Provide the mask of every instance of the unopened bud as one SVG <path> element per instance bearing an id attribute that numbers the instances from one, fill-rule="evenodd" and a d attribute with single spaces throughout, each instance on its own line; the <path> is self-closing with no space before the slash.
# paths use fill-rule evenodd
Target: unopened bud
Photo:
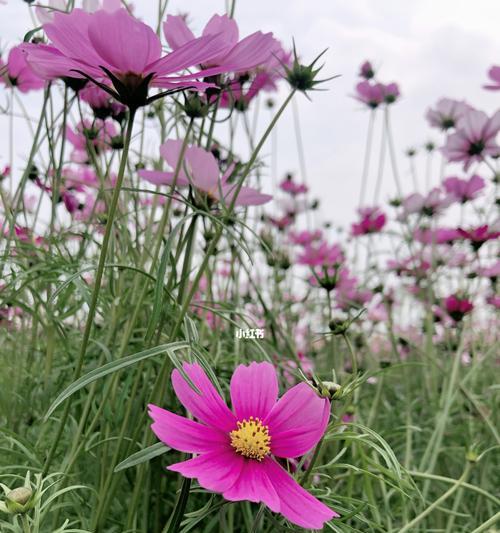
<path id="1" fill-rule="evenodd" d="M 32 508 L 33 500 L 33 491 L 28 487 L 19 487 L 7 493 L 5 499 L 5 504 L 9 512 L 13 514 L 24 514 Z"/>

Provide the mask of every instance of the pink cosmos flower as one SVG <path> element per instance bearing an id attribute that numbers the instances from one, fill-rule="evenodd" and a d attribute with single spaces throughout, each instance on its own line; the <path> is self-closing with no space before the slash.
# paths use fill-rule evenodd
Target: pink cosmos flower
<path id="1" fill-rule="evenodd" d="M 74 129 L 69 126 L 66 129 L 66 136 L 68 140 L 74 147 L 74 151 L 72 155 L 72 161 L 79 163 L 85 163 L 89 158 L 87 148 L 88 144 L 92 145 L 97 153 L 111 149 L 112 140 L 118 133 L 114 123 L 110 120 L 105 121 L 98 119 L 92 121 L 84 118 L 84 122 L 78 123 Z"/>
<path id="2" fill-rule="evenodd" d="M 193 81 L 197 78 L 220 72 L 220 69 L 176 75 L 189 67 L 208 62 L 225 50 L 227 45 L 223 36 L 210 35 L 192 40 L 164 57 L 160 40 L 152 29 L 132 16 L 124 8 L 112 11 L 99 10 L 94 13 L 88 13 L 80 9 L 74 9 L 70 14 L 55 13 L 52 21 L 43 25 L 45 32 L 51 41 L 52 45 L 32 44 L 23 45 L 29 62 L 37 73 L 46 79 L 63 78 L 90 78 L 107 90 L 107 85 L 111 83 L 114 87 L 113 96 L 123 104 L 134 109 L 149 103 L 159 95 L 148 98 L 148 87 L 159 87 L 169 90 L 177 90 L 190 87 L 204 90 L 209 84 Z"/>
<path id="3" fill-rule="evenodd" d="M 236 184 L 228 182 L 235 167 L 230 166 L 221 178 L 219 167 L 214 155 L 197 146 L 188 146 L 185 151 L 183 165 L 178 174 L 176 181 L 176 187 L 186 187 L 190 185 L 205 195 L 211 200 L 224 203 L 229 206 L 237 190 Z M 167 172 L 147 170 L 139 170 L 139 176 L 156 185 L 172 185 L 174 181 L 174 176 L 183 144 L 181 140 L 168 140 L 159 148 L 162 156 L 173 170 Z M 242 186 L 234 205 L 245 206 L 261 205 L 270 201 L 272 196 L 261 193 L 252 187 Z"/>
<path id="4" fill-rule="evenodd" d="M 447 98 L 441 98 L 436 104 L 435 108 L 429 108 L 425 116 L 431 127 L 438 128 L 445 131 L 455 127 L 460 119 L 464 114 L 465 112 L 474 109 L 464 101 L 459 101 Z"/>
<path id="5" fill-rule="evenodd" d="M 384 103 L 391 104 L 395 102 L 401 95 L 399 87 L 396 83 L 393 82 L 388 84 L 383 84 Z"/>
<path id="6" fill-rule="evenodd" d="M 207 23 L 202 33 L 202 37 L 207 37 L 219 35 L 223 38 L 224 46 L 220 48 L 219 52 L 200 62 L 205 67 L 210 67 L 226 65 L 230 65 L 233 72 L 248 71 L 266 62 L 270 57 L 276 42 L 271 33 L 264 34 L 258 31 L 239 41 L 239 31 L 236 21 L 226 15 L 221 16 L 216 14 Z M 197 40 L 186 23 L 185 17 L 169 15 L 163 26 L 164 35 L 169 45 L 174 51 Z"/>
<path id="7" fill-rule="evenodd" d="M 280 231 L 284 231 L 288 227 L 293 224 L 295 220 L 295 215 L 287 213 L 284 216 L 278 217 L 266 216 L 266 220 L 268 221 Z"/>
<path id="8" fill-rule="evenodd" d="M 486 89 L 491 90 L 500 90 L 500 66 L 493 66 L 489 69 L 488 74 L 489 78 L 493 81 L 493 84 L 484 85 L 483 87 Z"/>
<path id="9" fill-rule="evenodd" d="M 472 109 L 466 111 L 458 121 L 456 132 L 448 136 L 445 146 L 441 150 L 444 156 L 451 162 L 463 162 L 463 167 L 465 171 L 475 162 L 482 162 L 486 156 L 497 156 L 500 152 L 500 148 L 495 140 L 500 129 L 500 111 L 497 111 L 490 119 L 484 112 Z"/>
<path id="10" fill-rule="evenodd" d="M 367 105 L 369 108 L 374 109 L 384 102 L 384 87 L 382 83 L 378 83 L 373 84 L 368 81 L 364 81 L 358 83 L 355 88 L 356 90 L 355 98 L 361 102 Z"/>
<path id="11" fill-rule="evenodd" d="M 386 215 L 381 211 L 379 207 L 366 207 L 358 209 L 358 212 L 361 218 L 360 222 L 352 224 L 351 232 L 353 236 L 357 236 L 380 232 L 386 224 Z"/>
<path id="12" fill-rule="evenodd" d="M 172 372 L 172 382 L 176 395 L 184 406 L 198 421 L 194 421 L 177 415 L 154 405 L 149 405 L 149 413 L 154 422 L 151 427 L 160 440 L 177 451 L 198 454 L 192 459 L 171 465 L 168 469 L 189 478 L 196 478 L 201 486 L 207 490 L 221 493 L 226 500 L 262 502 L 274 512 L 280 513 L 291 522 L 304 528 L 321 529 L 326 522 L 338 515 L 301 487 L 273 458 L 294 458 L 305 455 L 319 442 L 327 427 L 330 410 L 330 401 L 320 398 L 305 382 L 293 387 L 278 400 L 278 381 L 274 367 L 269 363 L 253 363 L 248 366 L 238 365 L 231 380 L 230 389 L 233 411 L 229 409 L 199 364 L 183 364 L 184 371 L 199 392 L 194 391 L 177 369 Z"/>
<path id="13" fill-rule="evenodd" d="M 407 216 L 418 213 L 427 216 L 433 216 L 440 213 L 453 203 L 454 199 L 449 195 L 445 194 L 440 188 L 434 188 L 425 196 L 420 193 L 415 193 L 411 194 L 404 199 L 402 203 L 403 211 L 399 218 L 405 220 Z"/>
<path id="14" fill-rule="evenodd" d="M 468 240 L 473 248 L 477 250 L 485 243 L 490 240 L 497 239 L 500 235 L 500 231 L 493 230 L 486 224 L 469 230 L 465 230 L 461 228 L 458 229 L 460 236 Z"/>
<path id="15" fill-rule="evenodd" d="M 304 247 L 302 253 L 298 256 L 297 261 L 298 264 L 314 267 L 319 266 L 333 266 L 341 264 L 344 260 L 344 254 L 340 245 L 337 244 L 329 245 L 325 240 L 318 243 L 310 243 Z"/>
<path id="16" fill-rule="evenodd" d="M 455 322 L 459 322 L 463 320 L 464 316 L 472 311 L 474 306 L 470 300 L 466 298 L 463 298 L 457 295 L 450 295 L 444 299 L 444 307 L 446 311 L 449 315 Z"/>
<path id="17" fill-rule="evenodd" d="M 294 196 L 308 192 L 308 187 L 304 184 L 299 184 L 293 180 L 292 176 L 287 176 L 280 184 L 279 186 L 281 190 L 290 194 Z"/>
<path id="18" fill-rule="evenodd" d="M 92 222 L 101 215 L 103 215 L 107 212 L 106 203 L 102 200 L 97 200 L 96 196 L 90 193 L 87 193 L 84 200 L 77 210 L 72 213 L 72 215 L 75 220 L 84 222 L 87 224 Z"/>
<path id="19" fill-rule="evenodd" d="M 121 114 L 126 110 L 125 106 L 112 98 L 110 94 L 102 89 L 98 86 L 93 84 L 88 84 L 78 92 L 78 97 L 89 105 L 92 109 L 96 118 L 105 119 L 108 117 L 119 118 Z"/>
<path id="20" fill-rule="evenodd" d="M 480 191 L 484 189 L 485 185 L 484 179 L 477 175 L 473 175 L 468 179 L 461 179 L 457 177 L 450 177 L 445 179 L 443 183 L 444 189 L 457 201 L 461 203 L 465 203 L 476 198 Z"/>
<path id="21" fill-rule="evenodd" d="M 370 61 L 366 60 L 368 61 L 363 62 L 360 68 L 359 73 L 358 75 L 366 80 L 368 80 L 374 77 L 375 73 L 374 69 Z"/>
<path id="22" fill-rule="evenodd" d="M 23 45 L 19 45 L 11 49 L 8 56 L 8 60 L 6 65 L 2 65 L 2 60 L 0 59 L 0 83 L 5 83 L 10 86 L 15 87 L 20 91 L 24 93 L 34 90 L 38 90 L 44 87 L 45 81 L 35 73 L 32 67 L 27 63 L 25 55 L 22 51 Z M 5 71 L 5 76 L 1 75 Z"/>
<path id="23" fill-rule="evenodd" d="M 336 286 L 336 296 L 335 300 L 338 308 L 346 311 L 353 307 L 357 308 L 365 306 L 371 299 L 373 295 L 371 291 L 360 289 L 357 277 L 353 276 L 347 268 L 342 268 L 339 273 L 338 280 Z"/>
<path id="24" fill-rule="evenodd" d="M 305 230 L 298 232 L 290 231 L 289 236 L 291 242 L 296 245 L 302 246 L 306 246 L 311 244 L 315 241 L 321 239 L 322 235 L 322 231 L 318 230 L 312 231 Z"/>
<path id="25" fill-rule="evenodd" d="M 426 228 L 417 228 L 414 232 L 414 239 L 423 244 L 449 244 L 460 238 L 460 234 L 458 230 L 453 228 L 446 228 L 441 228 L 432 229 Z"/>

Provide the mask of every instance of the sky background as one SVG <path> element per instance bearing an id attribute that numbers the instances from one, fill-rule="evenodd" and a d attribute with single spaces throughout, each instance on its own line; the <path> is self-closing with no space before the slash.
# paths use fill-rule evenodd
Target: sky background
<path id="1" fill-rule="evenodd" d="M 301 56 L 307 63 L 326 47 L 324 77 L 337 74 L 341 77 L 324 84 L 328 91 L 311 93 L 311 101 L 298 94 L 297 104 L 307 168 L 307 179 L 314 197 L 322 198 L 322 218 L 346 225 L 352 221 L 358 198 L 368 117 L 368 113 L 352 96 L 359 66 L 363 60 L 370 59 L 379 70 L 379 80 L 386 82 L 396 81 L 400 84 L 402 98 L 391 110 L 395 141 L 404 191 L 410 193 L 412 188 L 408 160 L 402 155 L 409 146 L 421 147 L 427 140 L 442 141 L 439 132 L 429 129 L 424 118 L 425 110 L 443 96 L 465 100 L 489 113 L 499 106 L 500 94 L 482 90 L 488 68 L 493 64 L 500 64 L 500 2 L 493 0 L 420 0 L 416 3 L 397 0 L 238 0 L 235 15 L 243 36 L 257 30 L 271 31 L 288 47 L 294 38 Z M 32 26 L 23 0 L 8 0 L 7 5 L 0 5 L 0 47 L 4 50 L 19 41 Z M 278 151 L 278 177 L 288 171 L 299 173 L 292 108 L 290 107 L 279 124 L 276 135 Z M 224 0 L 170 0 L 168 14 L 189 12 L 192 30 L 198 33 L 212 14 L 225 12 Z M 136 1 L 136 13 L 150 23 L 156 23 L 156 0 Z M 8 150 L 8 120 L 0 115 L 0 165 L 6 162 Z M 374 154 L 370 177 L 373 190 L 377 170 L 378 142 L 382 120 L 381 114 L 375 125 Z M 382 198 L 392 197 L 395 192 L 390 166 L 386 165 Z M 29 147 L 21 145 L 25 132 L 17 130 L 16 157 L 26 154 Z M 24 99 L 30 115 L 37 115 L 38 94 Z M 425 156 L 418 163 L 422 188 L 424 183 Z M 439 162 L 436 154 L 433 177 L 434 184 L 438 182 Z M 261 111 L 260 127 L 264 127 L 270 113 Z M 284 84 L 277 101 L 286 95 Z M 4 105 L 5 97 L 0 90 L 0 106 Z M 270 184 L 264 183 L 264 189 L 270 190 Z M 269 145 L 263 154 L 269 153 Z"/>

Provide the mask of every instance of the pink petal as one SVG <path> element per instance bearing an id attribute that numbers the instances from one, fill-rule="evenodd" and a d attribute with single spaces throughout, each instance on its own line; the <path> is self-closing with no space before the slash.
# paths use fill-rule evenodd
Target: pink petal
<path id="1" fill-rule="evenodd" d="M 60 52 L 69 58 L 78 60 L 85 64 L 98 66 L 104 62 L 96 52 L 89 39 L 88 30 L 92 15 L 78 8 L 68 14 L 56 13 L 54 15 L 53 22 L 44 25 L 43 27 L 46 34 Z"/>
<path id="2" fill-rule="evenodd" d="M 193 383 L 202 394 L 199 394 L 186 382 L 178 370 L 174 370 L 172 374 L 172 383 L 177 396 L 186 409 L 201 421 L 207 424 L 226 432 L 232 431 L 236 426 L 236 419 L 233 413 L 229 409 L 203 370 L 200 365 L 184 363 L 183 368 Z"/>
<path id="3" fill-rule="evenodd" d="M 113 70 L 118 73 L 131 73 L 141 74 L 145 72 L 147 65 L 161 58 L 161 44 L 159 38 L 150 27 L 131 16 L 124 8 L 111 12 L 101 10 L 93 14 L 89 23 L 89 38 L 96 51 L 107 64 L 111 65 Z"/>
<path id="4" fill-rule="evenodd" d="M 280 513 L 293 523 L 304 528 L 321 530 L 326 522 L 339 515 L 321 502 L 303 488 L 280 466 L 273 459 L 267 458 L 264 461 L 268 476 L 280 498 Z"/>
<path id="5" fill-rule="evenodd" d="M 226 500 L 233 501 L 249 501 L 257 503 L 261 502 L 268 506 L 273 512 L 280 512 L 280 499 L 268 475 L 265 461 L 261 463 L 255 460 L 247 459 L 244 463 L 239 477 L 232 487 L 225 491 L 223 495 Z"/>
<path id="6" fill-rule="evenodd" d="M 330 409 L 330 401 L 321 398 L 305 383 L 300 383 L 289 390 L 284 394 L 263 422 L 269 426 L 269 433 L 271 437 L 271 446 L 272 454 L 281 457 L 292 458 L 302 456 L 314 447 L 323 435 L 328 424 Z"/>
<path id="7" fill-rule="evenodd" d="M 173 172 L 168 172 L 142 169 L 138 171 L 138 175 L 142 178 L 151 183 L 155 185 L 169 185 L 173 183 Z"/>
<path id="8" fill-rule="evenodd" d="M 163 442 L 172 448 L 183 452 L 192 453 L 201 453 L 226 448 L 229 441 L 227 434 L 170 412 L 154 405 L 149 404 L 149 414 L 154 421 L 151 427 L 156 436 Z"/>
<path id="9" fill-rule="evenodd" d="M 77 62 L 67 58 L 58 50 L 55 47 L 41 44 L 24 43 L 21 48 L 27 57 L 27 61 L 38 75 L 47 80 L 65 76 L 77 78 L 82 76 L 71 69 L 77 69 L 82 70 L 82 65 Z"/>
<path id="10" fill-rule="evenodd" d="M 271 201 L 273 197 L 270 195 L 264 194 L 257 190 L 250 187 L 242 186 L 239 192 L 235 204 L 241 206 L 251 206 L 262 205 Z M 237 186 L 235 183 L 230 185 L 224 185 L 222 189 L 224 200 L 226 205 L 230 205 L 236 191 Z"/>
<path id="11" fill-rule="evenodd" d="M 179 140 L 169 139 L 160 146 L 160 153 L 172 170 L 172 178 L 173 178 L 182 149 L 183 141 Z M 186 186 L 190 183 L 188 178 L 185 173 L 184 165 L 183 163 L 179 169 L 176 184 L 179 186 Z"/>
<path id="12" fill-rule="evenodd" d="M 147 68 L 148 72 L 154 72 L 158 76 L 164 76 L 178 72 L 190 67 L 206 62 L 220 53 L 225 49 L 225 40 L 220 36 L 216 35 L 212 35 L 194 39 L 178 48 L 166 56 L 150 64 Z"/>
<path id="13" fill-rule="evenodd" d="M 278 383 L 275 369 L 272 364 L 265 362 L 260 363 L 252 362 L 249 366 L 239 365 L 234 372 L 231 380 L 230 389 L 232 405 L 238 419 L 240 420 L 247 419 L 251 416 L 259 418 L 263 420 L 273 407 L 277 400 L 278 394 Z"/>
<path id="14" fill-rule="evenodd" d="M 195 39 L 195 37 L 191 30 L 189 29 L 183 16 L 176 16 L 168 15 L 166 20 L 163 25 L 163 31 L 167 42 L 172 49 L 175 50 L 187 43 Z"/>
<path id="15" fill-rule="evenodd" d="M 224 59 L 224 64 L 231 65 L 237 65 L 237 71 L 249 70 L 263 64 L 271 58 L 272 51 L 276 44 L 275 40 L 272 33 L 263 34 L 262 32 L 255 32 L 240 41 Z"/>
<path id="16" fill-rule="evenodd" d="M 186 159 L 189 167 L 191 180 L 194 186 L 209 193 L 218 187 L 219 177 L 219 168 L 216 159 L 212 154 L 201 148 L 196 146 L 189 146 L 186 151 Z"/>
<path id="17" fill-rule="evenodd" d="M 227 449 L 204 453 L 195 458 L 169 466 L 168 470 L 178 472 L 185 477 L 190 478 L 196 478 L 201 486 L 206 489 L 216 492 L 222 493 L 231 488 L 238 479 L 242 470 L 245 461 L 243 457 L 235 453 L 229 446 Z"/>
<path id="18" fill-rule="evenodd" d="M 226 14 L 222 16 L 214 14 L 203 30 L 203 36 L 220 34 L 220 35 L 224 36 L 226 47 L 218 56 L 214 57 L 210 60 L 210 63 L 216 65 L 222 62 L 225 57 L 238 42 L 239 34 L 237 23 Z"/>

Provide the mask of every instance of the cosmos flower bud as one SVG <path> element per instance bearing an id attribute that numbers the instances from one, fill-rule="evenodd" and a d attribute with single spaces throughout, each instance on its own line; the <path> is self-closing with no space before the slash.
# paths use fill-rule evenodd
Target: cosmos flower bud
<path id="1" fill-rule="evenodd" d="M 286 79 L 293 88 L 299 91 L 306 93 L 307 91 L 314 90 L 316 86 L 332 79 L 337 76 L 326 79 L 318 80 L 317 76 L 322 69 L 323 65 L 319 67 L 315 68 L 317 62 L 327 50 L 322 51 L 309 65 L 300 64 L 296 49 L 294 44 L 293 52 L 294 58 L 291 68 L 283 64 L 286 74 Z"/>
<path id="2" fill-rule="evenodd" d="M 347 331 L 349 327 L 351 322 L 349 321 L 345 321 L 332 319 L 329 323 L 329 328 L 331 332 L 335 335 L 344 335 Z"/>
<path id="3" fill-rule="evenodd" d="M 209 106 L 203 101 L 197 93 L 193 93 L 185 97 L 185 102 L 183 106 L 183 110 L 189 118 L 202 118 L 207 116 L 209 110 Z"/>
<path id="4" fill-rule="evenodd" d="M 7 511 L 12 514 L 23 514 L 27 512 L 34 507 L 34 494 L 31 488 L 27 487 L 19 487 L 7 493 L 5 497 L 5 504 Z"/>
<path id="5" fill-rule="evenodd" d="M 341 386 L 335 382 L 323 381 L 321 385 L 321 392 L 320 390 L 321 395 L 328 398 L 332 400 L 337 400 L 341 398 L 343 394 L 343 390 Z"/>

